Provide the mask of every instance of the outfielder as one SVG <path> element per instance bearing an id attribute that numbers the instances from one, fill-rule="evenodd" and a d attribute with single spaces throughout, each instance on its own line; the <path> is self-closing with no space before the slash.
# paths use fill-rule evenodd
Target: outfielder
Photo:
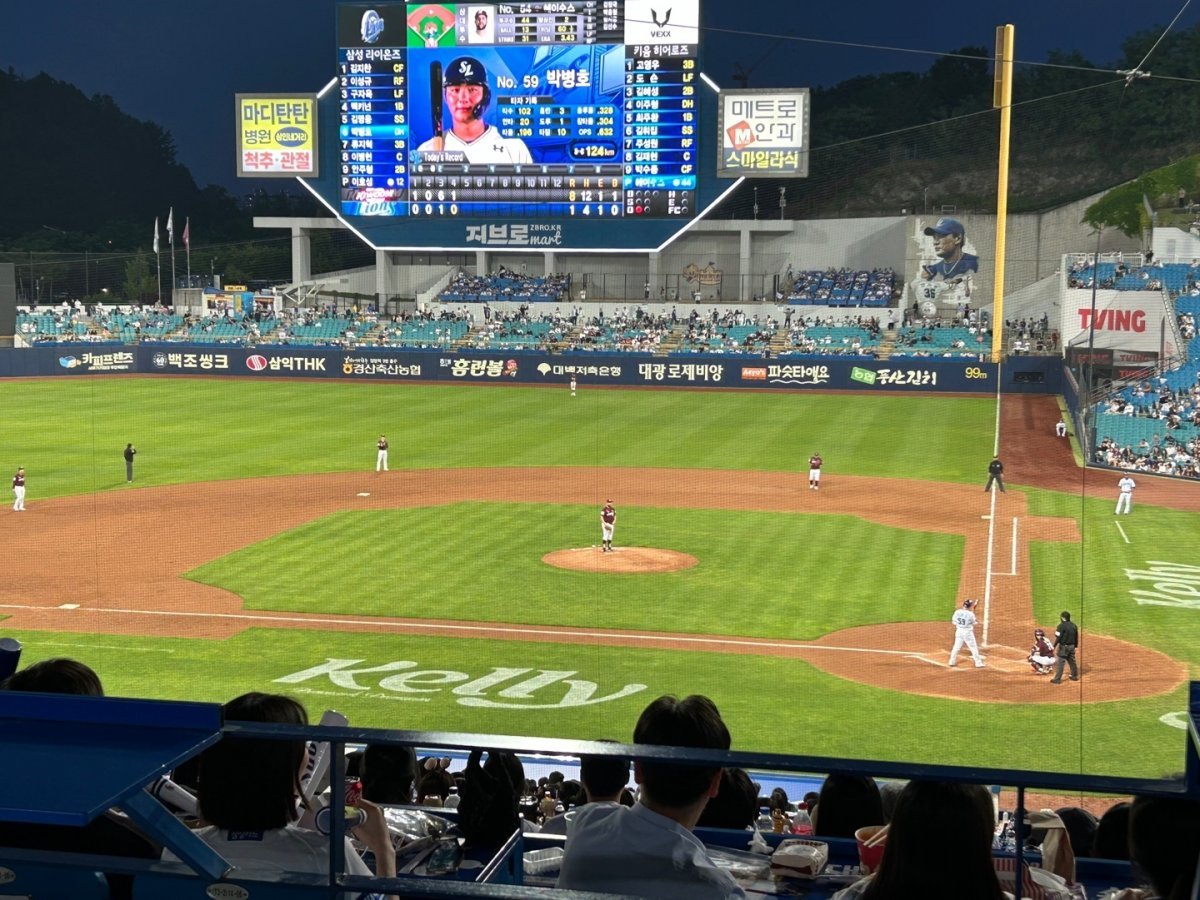
<path id="1" fill-rule="evenodd" d="M 1034 631 L 1035 643 L 1027 658 L 1034 672 L 1038 674 L 1048 674 L 1052 671 L 1055 661 L 1054 649 L 1047 639 L 1043 629 L 1039 628 Z"/>
<path id="2" fill-rule="evenodd" d="M 810 457 L 809 464 L 809 486 L 811 490 L 819 490 L 820 479 L 823 462 L 822 458 L 819 453 L 815 453 Z"/>
<path id="3" fill-rule="evenodd" d="M 616 513 L 611 499 L 607 501 L 601 512 L 602 534 L 602 552 L 613 552 L 612 542 L 615 529 Z"/>
<path id="4" fill-rule="evenodd" d="M 14 495 L 14 500 L 13 511 L 25 511 L 25 495 L 26 491 L 25 482 L 25 471 L 23 467 L 19 467 L 14 476 L 12 482 L 12 491 Z"/>
<path id="5" fill-rule="evenodd" d="M 962 603 L 962 607 L 954 613 L 951 620 L 955 628 L 955 640 L 950 655 L 948 665 L 955 668 L 958 654 L 965 644 L 973 659 L 976 668 L 981 668 L 985 665 L 983 657 L 979 653 L 974 631 L 977 620 L 974 610 L 978 601 L 966 598 Z"/>
<path id="6" fill-rule="evenodd" d="M 1116 507 L 1115 514 L 1121 514 L 1124 508 L 1124 514 L 1129 514 L 1131 509 L 1132 493 L 1136 486 L 1135 482 L 1129 475 L 1125 475 L 1119 480 L 1118 485 L 1120 491 Z"/>
<path id="7" fill-rule="evenodd" d="M 377 445 L 377 454 L 376 471 L 388 471 L 388 441 L 384 435 L 380 435 Z"/>

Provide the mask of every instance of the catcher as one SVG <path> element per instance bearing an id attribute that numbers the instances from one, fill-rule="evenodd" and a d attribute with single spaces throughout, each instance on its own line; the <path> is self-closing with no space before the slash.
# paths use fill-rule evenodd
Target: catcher
<path id="1" fill-rule="evenodd" d="M 1035 642 L 1027 659 L 1036 674 L 1048 674 L 1052 671 L 1055 660 L 1055 652 L 1052 646 L 1047 640 L 1044 629 L 1039 628 L 1034 631 Z"/>

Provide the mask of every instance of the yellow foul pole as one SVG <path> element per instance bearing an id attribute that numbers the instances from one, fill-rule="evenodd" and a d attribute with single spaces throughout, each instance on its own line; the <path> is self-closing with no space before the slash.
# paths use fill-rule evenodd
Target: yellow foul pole
<path id="1" fill-rule="evenodd" d="M 1012 94 L 1012 76 L 1015 27 L 1010 24 L 996 27 L 995 67 L 993 107 L 1000 109 L 1000 123 L 996 219 L 996 223 L 991 362 L 1000 362 L 1003 336 L 1004 308 L 1004 275 L 1006 255 L 1006 226 Z"/>

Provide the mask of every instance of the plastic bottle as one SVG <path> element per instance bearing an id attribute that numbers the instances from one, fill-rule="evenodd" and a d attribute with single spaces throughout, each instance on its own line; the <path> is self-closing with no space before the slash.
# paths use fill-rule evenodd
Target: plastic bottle
<path id="1" fill-rule="evenodd" d="M 792 816 L 792 833 L 799 835 L 812 835 L 814 832 L 813 824 L 809 814 L 805 809 L 800 809 Z"/>
<path id="2" fill-rule="evenodd" d="M 449 788 L 449 792 L 444 802 L 444 808 L 450 809 L 454 809 L 458 808 L 461 798 L 458 792 L 457 786 L 452 786 Z"/>

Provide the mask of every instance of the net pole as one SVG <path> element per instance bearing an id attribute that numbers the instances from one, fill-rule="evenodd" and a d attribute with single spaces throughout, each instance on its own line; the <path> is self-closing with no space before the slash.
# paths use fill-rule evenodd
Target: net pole
<path id="1" fill-rule="evenodd" d="M 1003 337 L 1004 274 L 1006 255 L 1006 225 L 1011 124 L 1013 55 L 1015 26 L 1008 24 L 997 27 L 993 106 L 1000 109 L 1000 124 L 996 210 L 997 214 L 996 222 L 994 292 L 991 362 L 1000 362 Z"/>

